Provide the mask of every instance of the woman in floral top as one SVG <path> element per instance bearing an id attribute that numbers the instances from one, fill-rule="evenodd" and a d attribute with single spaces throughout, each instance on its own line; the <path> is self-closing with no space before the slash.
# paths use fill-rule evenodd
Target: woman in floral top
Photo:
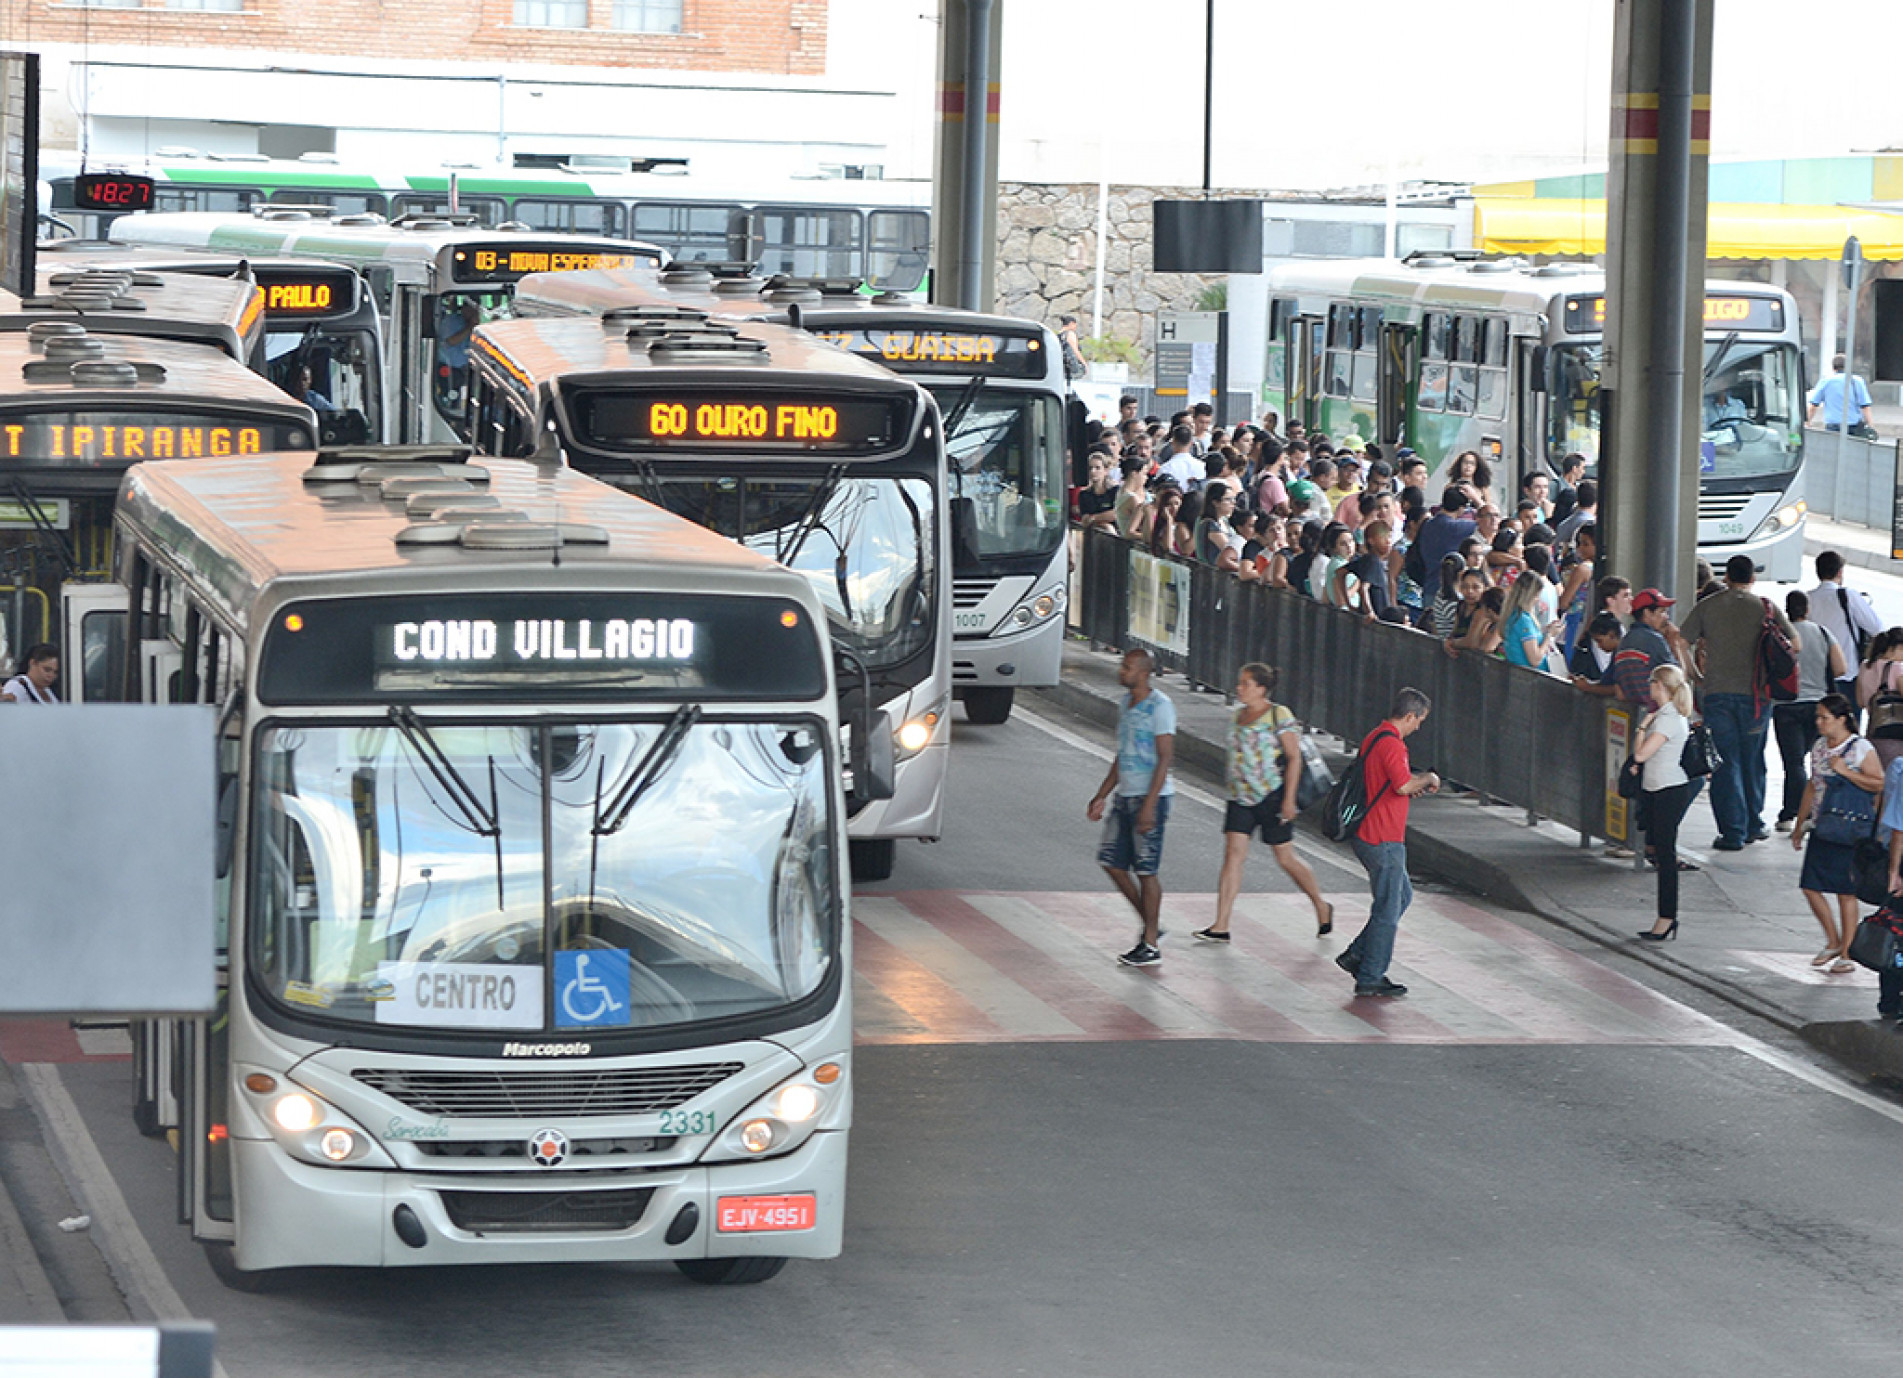
<path id="1" fill-rule="evenodd" d="M 1324 900 L 1313 873 L 1293 847 L 1293 822 L 1296 815 L 1297 784 L 1301 770 L 1300 729 L 1292 714 L 1269 698 L 1279 676 L 1271 666 L 1252 662 L 1241 667 L 1235 692 L 1240 704 L 1228 732 L 1227 755 L 1228 802 L 1224 821 L 1225 851 L 1219 878 L 1216 922 L 1194 936 L 1215 943 L 1229 943 L 1231 911 L 1240 889 L 1250 836 L 1259 831 L 1281 868 L 1308 897 L 1315 910 L 1319 936 L 1331 933 L 1333 906 Z"/>

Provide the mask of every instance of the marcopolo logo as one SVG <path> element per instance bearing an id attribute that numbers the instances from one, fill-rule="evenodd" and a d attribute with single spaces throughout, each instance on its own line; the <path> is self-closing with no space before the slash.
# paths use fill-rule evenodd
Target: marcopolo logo
<path id="1" fill-rule="evenodd" d="M 503 1057 L 526 1058 L 536 1058 L 586 1056 L 592 1052 L 592 1044 L 585 1042 L 535 1044 L 516 1042 L 505 1042 L 502 1052 Z"/>

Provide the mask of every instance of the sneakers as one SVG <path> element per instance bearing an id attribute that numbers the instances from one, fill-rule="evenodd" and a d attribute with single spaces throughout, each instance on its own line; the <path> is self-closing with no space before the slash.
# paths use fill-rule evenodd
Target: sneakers
<path id="1" fill-rule="evenodd" d="M 1333 958 L 1336 965 L 1352 976 L 1359 976 L 1359 961 L 1351 956 L 1349 951 L 1345 950 Z"/>
<path id="2" fill-rule="evenodd" d="M 1194 931 L 1192 936 L 1203 941 L 1221 944 L 1229 944 L 1231 940 L 1231 933 L 1226 931 L 1218 932 L 1213 927 Z"/>
<path id="3" fill-rule="evenodd" d="M 1139 941 L 1134 947 L 1118 956 L 1117 961 L 1124 965 L 1134 967 L 1144 967 L 1159 963 L 1161 955 L 1157 948 L 1147 943 Z"/>
<path id="4" fill-rule="evenodd" d="M 1779 817 L 1774 824 L 1776 832 L 1783 834 L 1788 834 L 1793 830 L 1794 819 Z"/>
<path id="5" fill-rule="evenodd" d="M 1374 997 L 1391 998 L 1405 996 L 1408 987 L 1384 978 L 1378 985 L 1365 987 L 1357 984 L 1354 993 L 1356 997 Z"/>

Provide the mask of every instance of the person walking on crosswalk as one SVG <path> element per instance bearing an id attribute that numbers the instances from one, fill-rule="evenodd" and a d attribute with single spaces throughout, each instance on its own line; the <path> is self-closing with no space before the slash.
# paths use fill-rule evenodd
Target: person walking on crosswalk
<path id="1" fill-rule="evenodd" d="M 1159 962 L 1161 883 L 1157 875 L 1173 789 L 1170 777 L 1177 714 L 1170 699 L 1151 684 L 1154 666 L 1150 651 L 1134 647 L 1122 656 L 1118 682 L 1129 692 L 1119 717 L 1117 756 L 1087 809 L 1088 819 L 1106 823 L 1097 859 L 1141 918 L 1142 928 L 1136 944 L 1117 959 L 1126 966 L 1150 966 Z"/>
<path id="2" fill-rule="evenodd" d="M 1352 849 L 1371 879 L 1372 905 L 1366 925 L 1335 962 L 1355 978 L 1355 996 L 1394 997 L 1406 995 L 1406 987 L 1387 978 L 1399 920 L 1414 896 L 1407 872 L 1405 840 L 1409 800 L 1420 793 L 1438 794 L 1442 783 L 1437 773 L 1412 770 L 1405 741 L 1425 722 L 1432 705 L 1427 694 L 1405 686 L 1396 692 L 1389 716 L 1363 739 L 1359 754 L 1368 809 L 1351 839 Z"/>

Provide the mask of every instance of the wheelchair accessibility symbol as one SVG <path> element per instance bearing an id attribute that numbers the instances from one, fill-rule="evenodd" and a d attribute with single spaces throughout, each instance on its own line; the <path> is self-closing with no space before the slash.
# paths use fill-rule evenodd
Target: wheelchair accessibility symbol
<path id="1" fill-rule="evenodd" d="M 631 957 L 627 951 L 596 949 L 556 952 L 556 1025 L 563 1027 L 593 1027 L 626 1026 L 632 1023 L 631 996 Z"/>

